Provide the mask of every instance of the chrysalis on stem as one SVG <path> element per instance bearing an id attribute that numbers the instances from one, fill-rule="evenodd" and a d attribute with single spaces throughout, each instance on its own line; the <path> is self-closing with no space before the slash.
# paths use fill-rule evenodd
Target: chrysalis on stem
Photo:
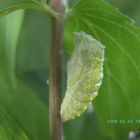
<path id="1" fill-rule="evenodd" d="M 97 96 L 98 90 L 102 83 L 103 73 L 104 50 L 106 48 L 100 42 L 95 39 L 90 35 L 83 32 L 75 32 L 74 35 L 74 40 L 75 48 L 72 54 L 71 58 L 68 63 L 67 70 L 67 78 L 68 76 L 67 83 L 67 88 L 66 93 L 61 106 L 61 116 L 63 121 L 66 121 L 74 118 L 81 115 L 88 107 L 92 100 Z"/>

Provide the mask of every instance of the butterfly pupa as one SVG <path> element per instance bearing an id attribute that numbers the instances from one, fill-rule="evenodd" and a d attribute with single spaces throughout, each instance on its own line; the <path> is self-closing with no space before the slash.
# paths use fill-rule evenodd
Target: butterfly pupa
<path id="1" fill-rule="evenodd" d="M 74 43 L 75 47 L 71 57 L 69 61 L 68 60 L 67 71 L 67 89 L 65 95 L 65 96 L 61 105 L 61 117 L 63 121 L 66 121 L 72 119 L 79 116 L 86 110 L 93 99 L 97 96 L 98 90 L 102 84 L 103 72 L 104 52 L 105 46 L 103 45 L 98 41 L 90 35 L 85 33 L 86 32 L 75 32 L 74 35 Z"/>

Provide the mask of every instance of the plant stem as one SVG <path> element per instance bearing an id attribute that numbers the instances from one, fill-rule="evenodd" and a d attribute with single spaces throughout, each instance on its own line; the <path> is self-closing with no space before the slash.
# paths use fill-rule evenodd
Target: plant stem
<path id="1" fill-rule="evenodd" d="M 57 12 L 56 12 L 46 4 L 40 6 L 40 11 L 41 11 L 48 14 L 49 15 L 54 18 L 57 18 L 59 16 Z"/>
<path id="2" fill-rule="evenodd" d="M 50 58 L 50 72 L 49 82 L 50 86 L 49 100 L 49 105 L 50 113 L 49 111 L 50 117 L 50 140 L 62 140 L 62 125 L 60 112 L 61 94 L 61 57 L 60 53 L 62 44 L 63 36 L 63 24 L 64 20 L 61 15 L 59 18 L 52 18 L 51 24 L 52 26 L 52 40 Z M 57 12 L 63 15 L 64 11 L 64 6 L 62 0 L 52 0 L 51 3 L 51 7 Z"/>

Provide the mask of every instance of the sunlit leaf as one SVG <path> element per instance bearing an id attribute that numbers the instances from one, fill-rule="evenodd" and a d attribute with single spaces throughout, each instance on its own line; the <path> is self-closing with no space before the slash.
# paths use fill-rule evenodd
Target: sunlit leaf
<path id="1" fill-rule="evenodd" d="M 93 105 L 94 103 L 95 112 L 99 122 L 99 126 L 104 140 L 105 136 L 108 139 L 118 140 L 118 139 L 122 140 L 127 139 L 129 131 L 137 129 L 138 125 L 135 119 L 139 119 L 140 113 L 138 110 L 140 106 L 139 102 L 140 98 L 139 92 L 140 90 L 139 84 L 140 80 L 140 54 L 139 56 L 140 48 L 140 30 L 134 26 L 132 20 L 125 16 L 120 13 L 119 11 L 112 7 L 102 0 L 95 1 L 91 0 L 82 0 L 74 6 L 68 13 L 68 18 L 66 23 L 65 32 L 65 46 L 70 54 L 73 49 L 73 44 L 72 40 L 74 31 L 83 31 L 92 35 L 106 46 L 105 58 L 104 73 L 103 85 L 99 91 L 99 96 L 94 100 Z M 117 120 L 117 124 L 114 124 L 114 128 L 113 126 L 107 123 L 110 119 Z M 126 121 L 124 125 L 120 124 L 122 120 Z M 134 120 L 133 124 L 130 124 L 128 120 Z M 95 138 L 99 140 L 99 137 Z"/>

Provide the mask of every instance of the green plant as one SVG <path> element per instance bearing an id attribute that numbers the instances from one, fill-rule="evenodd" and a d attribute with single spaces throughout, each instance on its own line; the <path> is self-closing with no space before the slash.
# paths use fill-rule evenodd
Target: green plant
<path id="1" fill-rule="evenodd" d="M 139 127 L 140 122 L 139 118 L 140 114 L 139 109 L 140 89 L 139 85 L 140 81 L 140 54 L 140 30 L 133 25 L 133 21 L 103 0 L 84 0 L 70 1 L 69 9 L 61 0 L 51 0 L 50 2 L 45 0 L 0 0 L 0 79 L 0 140 L 44 140 L 48 139 L 55 140 L 60 140 L 62 137 L 62 127 L 60 113 L 60 103 L 61 101 L 60 94 L 65 91 L 66 74 L 65 69 L 66 65 L 67 53 L 71 54 L 74 46 L 73 43 L 73 32 L 83 31 L 93 36 L 99 41 L 106 46 L 105 54 L 104 77 L 102 85 L 99 91 L 99 96 L 93 101 L 94 109 L 94 113 L 90 114 L 84 114 L 78 119 L 64 123 L 63 134 L 64 139 L 67 140 L 121 140 L 127 139 L 130 131 L 137 131 Z M 21 10 L 14 12 L 17 9 L 34 9 L 34 11 L 30 10 L 25 11 Z M 50 98 L 49 96 L 50 105 L 48 105 L 48 94 L 50 91 Z M 50 131 L 49 135 L 49 119 L 48 114 L 50 114 Z M 46 83 L 47 79 L 50 88 L 48 93 L 48 86 Z M 62 61 L 63 62 L 61 70 L 61 61 Z M 48 77 L 48 69 L 50 74 Z M 64 48 L 61 47 L 63 43 Z M 61 78 L 62 80 L 62 87 L 61 84 Z M 61 60 L 61 55 L 63 56 Z"/>

